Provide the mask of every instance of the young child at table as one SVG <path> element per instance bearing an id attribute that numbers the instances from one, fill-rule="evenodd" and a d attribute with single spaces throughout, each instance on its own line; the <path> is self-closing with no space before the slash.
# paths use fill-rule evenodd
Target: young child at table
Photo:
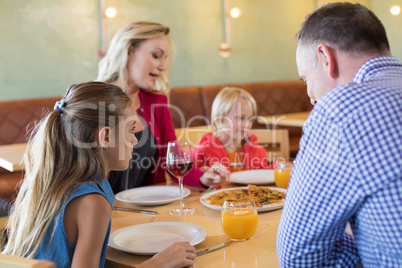
<path id="1" fill-rule="evenodd" d="M 226 87 L 220 91 L 214 100 L 211 112 L 211 117 L 212 133 L 208 133 L 203 136 L 198 146 L 193 149 L 193 159 L 195 167 L 202 168 L 206 166 L 209 167 L 217 163 L 226 166 L 231 172 L 254 169 L 263 169 L 274 168 L 268 162 L 266 150 L 261 146 L 255 144 L 257 137 L 248 132 L 252 125 L 252 119 L 257 115 L 257 109 L 255 100 L 248 92 L 240 88 L 232 87 Z"/>
<path id="2" fill-rule="evenodd" d="M 103 267 L 111 228 L 111 216 L 114 203 L 114 195 L 105 175 L 111 170 L 122 170 L 127 169 L 133 146 L 138 142 L 134 134 L 136 123 L 133 119 L 130 98 L 117 86 L 96 81 L 71 86 L 61 101 L 57 102 L 54 108 L 35 128 L 28 143 L 27 151 L 29 168 L 12 209 L 7 226 L 8 241 L 2 253 L 30 258 L 50 260 L 56 263 L 58 268 L 65 267 Z M 187 242 L 174 244 L 137 267 L 180 267 L 192 265 L 195 258 L 195 249 Z"/>

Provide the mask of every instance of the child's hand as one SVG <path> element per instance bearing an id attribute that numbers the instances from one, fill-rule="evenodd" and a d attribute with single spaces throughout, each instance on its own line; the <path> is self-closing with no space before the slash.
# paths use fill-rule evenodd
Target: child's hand
<path id="1" fill-rule="evenodd" d="M 201 171 L 205 172 L 211 168 L 208 166 L 203 166 L 199 168 Z"/>
<path id="2" fill-rule="evenodd" d="M 213 186 L 229 182 L 229 178 L 230 172 L 225 166 L 219 164 L 215 164 L 207 170 L 200 179 L 201 183 L 206 186 Z"/>
<path id="3" fill-rule="evenodd" d="M 147 261 L 135 267 L 141 268 L 150 267 L 178 268 L 190 266 L 194 264 L 194 260 L 196 257 L 195 252 L 195 248 L 187 242 L 176 242 Z"/>

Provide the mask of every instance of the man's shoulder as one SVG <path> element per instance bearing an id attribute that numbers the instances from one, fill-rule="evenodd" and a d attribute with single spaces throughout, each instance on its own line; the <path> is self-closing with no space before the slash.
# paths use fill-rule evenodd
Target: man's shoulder
<path id="1" fill-rule="evenodd" d="M 336 114 L 340 122 L 352 117 L 359 115 L 356 119 L 369 116 L 375 114 L 400 110 L 400 103 L 402 103 L 402 78 L 387 79 L 383 77 L 377 77 L 366 82 L 360 83 L 354 83 L 352 82 L 338 87 L 332 90 L 321 99 L 313 109 L 320 114 L 334 118 Z"/>

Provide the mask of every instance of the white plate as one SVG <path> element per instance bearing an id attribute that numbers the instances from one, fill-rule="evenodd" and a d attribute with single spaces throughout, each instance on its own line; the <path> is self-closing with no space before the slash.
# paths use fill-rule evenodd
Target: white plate
<path id="1" fill-rule="evenodd" d="M 250 170 L 234 172 L 230 174 L 230 178 L 231 182 L 241 184 L 267 185 L 275 183 L 274 176 L 274 170 L 265 169 L 263 170 Z"/>
<path id="2" fill-rule="evenodd" d="M 158 205 L 167 204 L 180 199 L 180 188 L 177 186 L 148 186 L 142 187 L 134 188 L 120 192 L 116 194 L 116 199 L 120 201 L 144 206 L 151 206 Z M 187 197 L 192 192 L 187 188 L 183 188 L 183 197 Z"/>
<path id="3" fill-rule="evenodd" d="M 111 234 L 109 240 L 109 246 L 115 249 L 130 253 L 142 255 L 151 255 L 160 252 L 175 242 L 188 242 L 193 246 L 202 242 L 206 237 L 207 233 L 205 229 L 200 226 L 193 224 L 181 222 L 158 222 L 156 223 L 148 223 L 135 225 L 120 229 L 112 233 Z"/>
<path id="4" fill-rule="evenodd" d="M 248 189 L 248 187 L 234 187 L 236 188 L 231 188 L 223 189 L 211 192 L 203 195 L 200 199 L 201 203 L 207 207 L 212 209 L 215 210 L 220 210 L 223 208 L 220 206 L 211 205 L 205 202 L 204 199 L 212 195 L 222 191 L 226 191 L 236 189 Z M 260 212 L 275 210 L 283 207 L 284 206 L 284 202 L 285 200 L 280 201 L 282 202 L 261 206 L 263 207 L 257 207 L 257 211 Z M 285 189 L 274 187 L 268 187 L 274 190 L 276 190 L 282 192 L 287 192 L 287 190 Z"/>

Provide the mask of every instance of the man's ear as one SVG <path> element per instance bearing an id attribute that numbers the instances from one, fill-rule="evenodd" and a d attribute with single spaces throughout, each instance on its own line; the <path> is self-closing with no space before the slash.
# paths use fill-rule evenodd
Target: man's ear
<path id="1" fill-rule="evenodd" d="M 319 64 L 322 64 L 324 68 L 327 72 L 330 77 L 335 79 L 338 75 L 338 68 L 335 51 L 327 46 L 323 44 L 321 44 L 317 46 L 317 53 L 319 61 Z"/>
<path id="2" fill-rule="evenodd" d="M 104 148 L 108 148 L 110 143 L 110 128 L 106 126 L 102 128 L 101 128 L 98 133 L 99 147 Z"/>

